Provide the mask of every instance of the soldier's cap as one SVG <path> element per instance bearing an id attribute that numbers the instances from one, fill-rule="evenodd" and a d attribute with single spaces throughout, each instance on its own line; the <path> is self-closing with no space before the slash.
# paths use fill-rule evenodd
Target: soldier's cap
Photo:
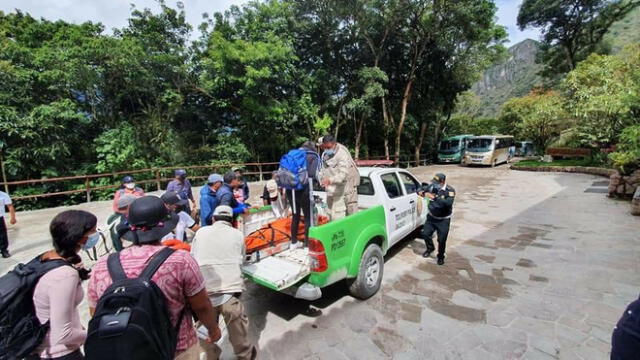
<path id="1" fill-rule="evenodd" d="M 441 173 L 437 173 L 433 178 L 433 180 L 439 182 L 447 180 L 445 174 Z"/>

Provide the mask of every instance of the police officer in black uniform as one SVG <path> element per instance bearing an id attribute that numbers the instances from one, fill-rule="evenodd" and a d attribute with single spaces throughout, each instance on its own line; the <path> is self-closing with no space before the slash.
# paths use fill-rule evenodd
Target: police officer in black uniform
<path id="1" fill-rule="evenodd" d="M 455 198 L 455 189 L 446 183 L 446 175 L 439 173 L 435 175 L 431 184 L 422 187 L 419 192 L 419 195 L 430 199 L 427 218 L 423 230 L 423 237 L 425 241 L 427 249 L 422 256 L 427 258 L 435 249 L 432 237 L 434 232 L 437 232 L 438 242 L 437 262 L 439 266 L 444 264 L 446 240 L 448 236 L 453 205 Z"/>

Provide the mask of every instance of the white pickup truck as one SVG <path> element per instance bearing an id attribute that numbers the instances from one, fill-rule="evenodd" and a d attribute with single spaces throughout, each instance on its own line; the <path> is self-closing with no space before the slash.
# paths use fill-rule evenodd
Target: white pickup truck
<path id="1" fill-rule="evenodd" d="M 422 185 L 408 170 L 397 168 L 359 168 L 361 183 L 358 189 L 358 203 L 360 211 L 345 218 L 310 228 L 308 249 L 287 250 L 254 261 L 243 266 L 243 273 L 250 279 L 259 284 L 274 290 L 288 293 L 298 298 L 313 300 L 320 298 L 322 294 L 322 288 L 342 280 L 347 280 L 351 294 L 355 297 L 365 299 L 375 294 L 380 287 L 384 268 L 384 256 L 391 247 L 423 225 L 427 215 L 427 200 L 418 196 L 417 191 Z M 324 191 L 318 191 L 314 194 L 325 197 Z"/>

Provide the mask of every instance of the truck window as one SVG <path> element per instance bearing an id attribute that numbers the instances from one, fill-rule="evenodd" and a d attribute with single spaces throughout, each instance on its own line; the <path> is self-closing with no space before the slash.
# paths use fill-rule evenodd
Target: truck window
<path id="1" fill-rule="evenodd" d="M 389 173 L 381 176 L 381 180 L 390 199 L 396 198 L 402 196 L 402 193 L 398 179 L 394 173 Z"/>
<path id="2" fill-rule="evenodd" d="M 402 182 L 404 186 L 406 194 L 412 194 L 417 193 L 418 189 L 419 189 L 420 185 L 417 180 L 416 180 L 410 175 L 408 173 L 400 172 L 399 174 Z"/>
<path id="3" fill-rule="evenodd" d="M 360 180 L 360 185 L 358 186 L 357 191 L 358 195 L 360 195 L 373 196 L 375 193 L 373 185 L 371 179 L 368 177 L 361 177 Z"/>

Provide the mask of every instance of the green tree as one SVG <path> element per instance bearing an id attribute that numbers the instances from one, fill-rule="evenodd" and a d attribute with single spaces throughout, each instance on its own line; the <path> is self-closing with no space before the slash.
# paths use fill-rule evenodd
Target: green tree
<path id="1" fill-rule="evenodd" d="M 598 147 L 608 146 L 616 143 L 620 134 L 625 127 L 640 123 L 640 45 L 626 47 L 619 55 L 611 56 L 593 54 L 584 61 L 580 63 L 576 69 L 568 74 L 562 86 L 567 101 L 566 106 L 576 120 L 575 126 L 578 137 L 583 145 Z"/>
<path id="2" fill-rule="evenodd" d="M 536 148 L 541 150 L 546 149 L 553 140 L 560 135 L 561 131 L 568 127 L 567 115 L 564 109 L 564 100 L 557 92 L 551 91 L 546 92 L 534 92 L 524 97 L 511 99 L 503 106 L 500 117 L 501 122 L 509 122 L 509 126 L 515 126 L 518 130 L 518 137 L 533 141 Z"/>
<path id="3" fill-rule="evenodd" d="M 534 27 L 542 29 L 543 41 L 541 61 L 545 64 L 544 74 L 548 77 L 552 77 L 558 74 L 564 74 L 576 68 L 577 64 L 597 49 L 603 37 L 611 25 L 622 18 L 640 4 L 639 0 L 574 0 L 568 1 L 546 0 L 523 0 L 517 19 L 518 26 L 522 29 Z"/>

